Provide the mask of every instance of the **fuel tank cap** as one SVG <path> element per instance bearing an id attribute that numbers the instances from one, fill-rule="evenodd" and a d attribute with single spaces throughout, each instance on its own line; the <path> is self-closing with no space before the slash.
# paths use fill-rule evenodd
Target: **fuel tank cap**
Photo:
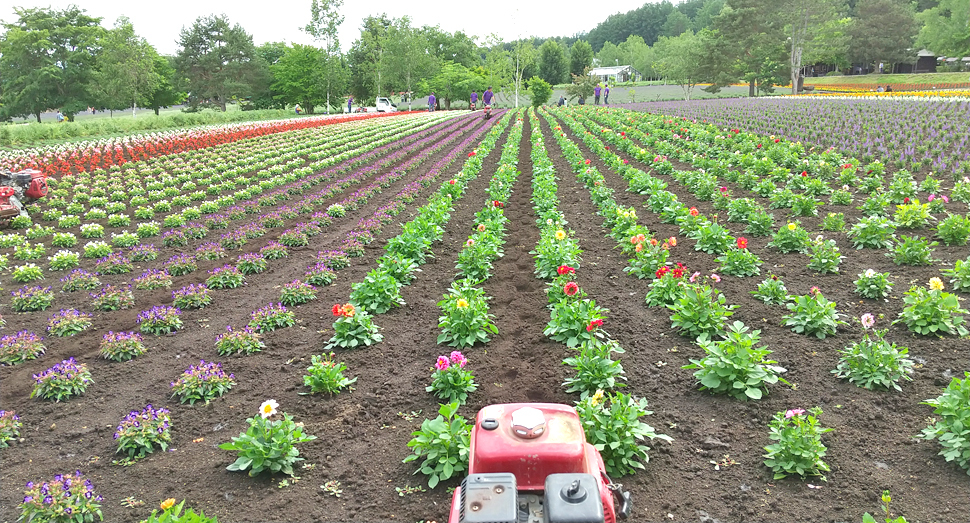
<path id="1" fill-rule="evenodd" d="M 512 412 L 512 432 L 518 437 L 524 439 L 533 439 L 538 437 L 544 433 L 546 424 L 544 416 L 541 410 L 531 407 L 524 407 Z"/>

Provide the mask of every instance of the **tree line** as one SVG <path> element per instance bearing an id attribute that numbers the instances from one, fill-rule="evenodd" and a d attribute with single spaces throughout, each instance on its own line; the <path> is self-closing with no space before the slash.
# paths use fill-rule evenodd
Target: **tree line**
<path id="1" fill-rule="evenodd" d="M 101 20 L 78 8 L 14 8 L 18 20 L 4 24 L 0 40 L 0 119 L 35 116 L 56 108 L 69 119 L 88 108 L 119 111 L 141 107 L 155 109 L 186 103 L 188 111 L 209 107 L 225 110 L 228 103 L 238 103 L 245 108 L 284 108 L 299 103 L 306 112 L 341 110 L 349 94 L 361 101 L 397 93 L 406 100 L 434 92 L 446 106 L 490 85 L 495 91 L 524 92 L 533 77 L 552 85 L 574 82 L 588 89 L 587 69 L 594 65 L 631 65 L 648 78 L 662 78 L 684 86 L 686 98 L 699 82 L 711 90 L 742 81 L 753 95 L 796 81 L 807 65 L 822 63 L 843 69 L 852 64 L 911 62 L 920 47 L 947 56 L 970 55 L 970 1 L 957 0 L 696 0 L 650 3 L 628 13 L 612 15 L 586 34 L 545 39 L 531 38 L 507 42 L 492 34 L 483 39 L 458 31 L 451 33 L 438 27 L 415 26 L 408 17 L 369 16 L 362 22 L 360 35 L 344 54 L 337 37 L 343 0 L 309 0 L 310 22 L 301 29 L 314 38 L 315 46 L 272 42 L 255 45 L 252 36 L 225 15 L 202 16 L 179 33 L 177 55 L 163 57 L 137 33 L 128 18 L 120 17 L 109 30 L 101 27 Z"/>

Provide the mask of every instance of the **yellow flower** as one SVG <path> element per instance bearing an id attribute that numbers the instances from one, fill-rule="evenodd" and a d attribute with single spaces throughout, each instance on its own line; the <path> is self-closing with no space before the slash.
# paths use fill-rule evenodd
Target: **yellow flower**
<path id="1" fill-rule="evenodd" d="M 590 399 L 590 405 L 595 406 L 602 402 L 604 397 L 604 392 L 600 388 Z"/>
<path id="2" fill-rule="evenodd" d="M 793 223 L 789 223 L 787 226 L 790 231 L 795 231 L 797 227 L 797 225 Z"/>
<path id="3" fill-rule="evenodd" d="M 564 230 L 558 229 L 555 234 L 555 238 L 558 240 L 563 240 L 566 238 L 566 234 Z"/>
<path id="4" fill-rule="evenodd" d="M 173 498 L 169 498 L 160 503 L 160 508 L 163 510 L 167 510 L 173 506 L 175 504 L 176 500 Z"/>
<path id="5" fill-rule="evenodd" d="M 466 300 L 462 298 L 463 299 L 458 299 L 456 305 L 459 308 L 467 308 L 469 304 Z"/>
<path id="6" fill-rule="evenodd" d="M 929 280 L 929 286 L 931 290 L 944 290 L 944 285 L 940 278 L 934 277 Z"/>

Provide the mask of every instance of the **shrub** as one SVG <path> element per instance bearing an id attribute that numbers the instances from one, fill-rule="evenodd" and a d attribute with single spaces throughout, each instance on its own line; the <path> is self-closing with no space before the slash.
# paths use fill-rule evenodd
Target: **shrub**
<path id="1" fill-rule="evenodd" d="M 886 218 L 880 217 L 867 217 L 861 219 L 849 230 L 848 235 L 856 249 L 869 248 L 875 249 L 892 247 L 895 229 L 895 224 Z"/>
<path id="2" fill-rule="evenodd" d="M 406 463 L 422 459 L 418 471 L 428 476 L 428 486 L 433 489 L 440 481 L 449 479 L 467 469 L 471 426 L 462 416 L 456 415 L 460 405 L 457 401 L 449 404 L 441 405 L 438 411 L 439 415 L 433 420 L 423 420 L 421 429 L 412 433 L 414 437 L 407 444 L 413 453 L 402 461 Z"/>
<path id="3" fill-rule="evenodd" d="M 773 351 L 756 347 L 760 339 L 758 329 L 749 333 L 749 329 L 741 321 L 735 321 L 728 329 L 724 340 L 714 341 L 708 333 L 702 334 L 698 340 L 698 345 L 706 352 L 706 357 L 698 360 L 690 359 L 691 364 L 682 367 L 686 369 L 697 369 L 693 376 L 698 379 L 702 390 L 709 390 L 713 393 L 726 393 L 739 400 L 760 399 L 767 390 L 767 386 L 780 381 L 788 383 L 778 376 L 787 370 L 776 365 L 777 361 L 765 359 Z"/>
<path id="4" fill-rule="evenodd" d="M 808 248 L 810 241 L 808 232 L 799 226 L 799 222 L 790 222 L 786 225 L 781 227 L 774 235 L 771 242 L 767 245 L 776 248 L 783 253 L 798 252 L 805 252 Z"/>
<path id="5" fill-rule="evenodd" d="M 93 383 L 92 377 L 85 364 L 76 362 L 72 357 L 57 364 L 38 374 L 32 375 L 35 382 L 30 397 L 39 397 L 57 402 L 68 399 L 73 396 L 77 396 L 83 394 L 88 386 Z"/>
<path id="6" fill-rule="evenodd" d="M 913 286 L 905 294 L 903 300 L 906 305 L 893 324 L 902 322 L 913 332 L 924 335 L 943 333 L 964 336 L 968 334 L 968 330 L 963 326 L 964 320 L 962 314 L 966 314 L 967 310 L 960 308 L 958 296 L 943 291 L 943 282 L 938 278 L 931 278 L 929 284 L 929 290 L 920 286 Z"/>
<path id="7" fill-rule="evenodd" d="M 169 409 L 163 408 L 156 409 L 150 404 L 140 411 L 131 411 L 121 422 L 117 428 L 113 438 L 119 443 L 116 453 L 126 453 L 128 458 L 121 463 L 130 463 L 138 460 L 153 452 L 156 446 L 165 451 L 171 441 Z"/>
<path id="8" fill-rule="evenodd" d="M 248 471 L 249 476 L 255 476 L 265 470 L 272 472 L 281 472 L 290 476 L 294 475 L 293 467 L 295 463 L 304 459 L 299 457 L 299 451 L 295 446 L 300 443 L 315 440 L 316 436 L 303 434 L 303 424 L 295 423 L 291 415 L 282 412 L 282 419 L 270 420 L 277 412 L 278 403 L 274 400 L 268 400 L 260 406 L 259 415 L 246 420 L 249 425 L 248 429 L 237 437 L 233 437 L 231 442 L 220 444 L 220 449 L 238 452 L 238 459 L 226 468 L 231 471 Z"/>
<path id="9" fill-rule="evenodd" d="M 647 452 L 651 449 L 642 443 L 645 438 L 672 441 L 671 437 L 661 434 L 656 434 L 653 428 L 639 419 L 653 413 L 647 410 L 647 401 L 643 398 L 636 399 L 632 396 L 619 393 L 611 393 L 607 398 L 601 391 L 578 403 L 576 408 L 589 443 L 593 445 L 602 455 L 607 473 L 612 476 L 623 476 L 645 468 L 644 464 L 650 460 Z"/>
<path id="10" fill-rule="evenodd" d="M 99 354 L 106 359 L 117 362 L 126 361 L 143 354 L 147 352 L 140 334 L 133 332 L 109 332 L 103 336 L 100 346 Z"/>
<path id="11" fill-rule="evenodd" d="M 220 363 L 202 361 L 197 365 L 193 365 L 182 374 L 179 378 L 172 382 L 173 396 L 179 396 L 181 404 L 187 402 L 191 405 L 198 401 L 203 401 L 207 404 L 214 398 L 221 396 L 230 390 L 235 383 L 234 374 L 227 374 L 223 371 Z"/>
<path id="12" fill-rule="evenodd" d="M 437 344 L 445 343 L 449 346 L 463 348 L 472 346 L 478 343 L 487 343 L 490 339 L 490 335 L 498 334 L 498 330 L 493 321 L 493 317 L 489 312 L 487 300 L 483 289 L 474 286 L 472 282 L 466 279 L 462 279 L 453 283 L 449 290 L 437 304 L 442 311 L 442 315 L 438 318 L 439 326 L 442 330 L 437 339 Z"/>
<path id="13" fill-rule="evenodd" d="M 250 327 L 259 332 L 267 332 L 282 328 L 293 326 L 296 322 L 294 313 L 287 310 L 283 304 L 279 303 L 275 304 L 271 303 L 251 313 Z"/>
<path id="14" fill-rule="evenodd" d="M 233 330 L 231 326 L 227 326 L 227 332 L 217 336 L 215 345 L 218 353 L 223 356 L 238 354 L 251 354 L 260 351 L 266 347 L 261 338 L 261 334 L 251 327 L 247 326 L 239 330 Z"/>
<path id="15" fill-rule="evenodd" d="M 776 413 L 769 425 L 770 430 L 769 438 L 776 442 L 765 447 L 766 452 L 764 464 L 774 471 L 774 479 L 782 479 L 793 473 L 803 477 L 807 475 L 819 476 L 824 482 L 825 478 L 822 473 L 828 471 L 830 467 L 821 459 L 827 454 L 827 448 L 821 441 L 822 434 L 829 432 L 833 429 L 820 427 L 817 419 L 822 413 L 821 408 L 816 407 L 808 411 L 798 408 Z"/>
<path id="16" fill-rule="evenodd" d="M 855 292 L 863 297 L 871 299 L 886 298 L 890 293 L 893 286 L 888 279 L 891 273 L 878 273 L 872 269 L 868 269 L 863 273 L 858 275 L 857 279 L 854 283 L 856 287 Z"/>
<path id="17" fill-rule="evenodd" d="M 966 427 L 970 427 L 970 404 L 967 400 L 970 396 L 970 372 L 964 372 L 964 378 L 954 377 L 941 395 L 936 398 L 927 400 L 922 403 L 934 407 L 934 414 L 940 416 L 940 420 L 935 420 L 933 424 L 922 430 L 922 439 L 929 440 L 937 439 L 943 448 L 939 454 L 943 456 L 947 462 L 955 461 L 958 465 L 970 473 L 970 433 Z"/>
<path id="18" fill-rule="evenodd" d="M 29 312 L 45 310 L 51 306 L 54 300 L 54 295 L 50 287 L 26 286 L 22 288 L 12 292 L 11 307 L 15 312 Z"/>
<path id="19" fill-rule="evenodd" d="M 96 518 L 103 520 L 100 502 L 104 500 L 101 495 L 94 495 L 94 485 L 79 470 L 72 474 L 56 474 L 51 482 L 27 482 L 23 500 L 20 505 L 21 513 L 20 521 L 60 523 L 77 522 L 93 522 Z"/>
<path id="20" fill-rule="evenodd" d="M 621 362 L 611 359 L 611 354 L 625 352 L 615 340 L 602 341 L 594 338 L 587 341 L 579 346 L 579 355 L 563 359 L 563 364 L 571 366 L 576 374 L 572 377 L 567 377 L 563 384 L 567 388 L 566 393 L 579 392 L 581 401 L 591 396 L 597 391 L 611 391 L 616 388 L 626 387 L 625 383 L 617 381 L 626 380 Z"/>
<path id="21" fill-rule="evenodd" d="M 720 293 L 706 285 L 691 284 L 684 287 L 682 294 L 671 304 L 666 307 L 674 312 L 670 317 L 673 328 L 677 329 L 681 335 L 694 339 L 703 334 L 712 336 L 723 328 L 728 317 L 733 315 L 732 309 L 737 309 L 737 305 L 726 305 L 726 298 Z"/>
<path id="22" fill-rule="evenodd" d="M 897 382 L 901 379 L 912 380 L 908 375 L 912 372 L 913 362 L 907 358 L 908 348 L 898 348 L 895 343 L 891 343 L 885 340 L 885 335 L 889 330 L 872 330 L 874 336 L 870 337 L 869 329 L 873 326 L 875 320 L 871 314 L 865 314 L 860 318 L 864 330 L 863 339 L 842 349 L 840 360 L 833 374 L 867 389 L 902 390 Z"/>
<path id="23" fill-rule="evenodd" d="M 311 358 L 311 365 L 306 370 L 308 375 L 304 375 L 304 386 L 310 387 L 311 394 L 323 392 L 333 395 L 356 382 L 357 378 L 348 378 L 342 373 L 348 369 L 344 362 L 334 362 L 335 353 L 331 352 L 322 356 L 314 354 Z"/>
<path id="24" fill-rule="evenodd" d="M 371 317 L 366 310 L 357 310 L 352 304 L 348 303 L 343 305 L 335 304 L 332 309 L 332 314 L 338 318 L 333 325 L 335 333 L 324 350 L 329 350 L 334 347 L 353 348 L 360 346 L 369 346 L 383 340 L 383 336 L 378 332 L 379 328 L 373 324 Z"/>
<path id="25" fill-rule="evenodd" d="M 831 273 L 838 273 L 838 267 L 844 257 L 839 254 L 840 252 L 836 244 L 835 240 L 825 240 L 820 236 L 810 243 L 810 247 L 808 268 L 812 269 L 822 274 Z"/>
<path id="26" fill-rule="evenodd" d="M 826 299 L 816 287 L 809 294 L 795 297 L 792 302 L 787 304 L 790 314 L 784 316 L 782 325 L 791 327 L 793 332 L 808 335 L 813 335 L 822 340 L 827 336 L 835 335 L 839 325 L 845 325 L 836 309 L 836 304 Z"/>
<path id="27" fill-rule="evenodd" d="M 457 402 L 462 405 L 466 402 L 468 394 L 477 390 L 477 386 L 474 382 L 474 376 L 466 367 L 468 360 L 460 351 L 452 351 L 449 356 L 439 356 L 433 368 L 432 381 L 430 385 L 426 387 L 426 391 L 433 393 L 438 399 L 449 402 Z"/>
<path id="28" fill-rule="evenodd" d="M 370 271 L 361 282 L 353 284 L 349 300 L 369 312 L 376 314 L 382 314 L 396 306 L 401 306 L 405 304 L 400 292 L 402 286 L 388 271 L 376 268 Z"/>
<path id="29" fill-rule="evenodd" d="M 84 331 L 92 326 L 91 315 L 84 313 L 72 308 L 73 309 L 63 309 L 51 316 L 48 322 L 48 332 L 53 335 L 58 337 L 71 336 Z"/>
<path id="30" fill-rule="evenodd" d="M 758 284 L 757 290 L 750 292 L 754 297 L 767 304 L 781 304 L 788 301 L 788 296 L 787 289 L 781 279 L 772 274 L 768 276 L 765 280 Z"/>
<path id="31" fill-rule="evenodd" d="M 931 265 L 934 261 L 932 257 L 933 251 L 932 247 L 939 244 L 936 242 L 930 242 L 924 238 L 920 237 L 910 237 L 904 235 L 886 256 L 892 257 L 896 265 Z"/>
<path id="32" fill-rule="evenodd" d="M 966 245 L 970 236 L 970 219 L 963 215 L 957 214 L 952 214 L 939 222 L 936 229 L 937 235 L 943 242 L 946 246 L 959 245 Z"/>

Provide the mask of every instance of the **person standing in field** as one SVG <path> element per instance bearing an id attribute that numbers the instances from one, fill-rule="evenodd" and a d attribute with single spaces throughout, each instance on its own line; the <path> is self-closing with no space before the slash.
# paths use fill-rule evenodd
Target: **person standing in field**
<path id="1" fill-rule="evenodd" d="M 604 94 L 604 105 L 608 105 L 608 101 L 610 90 L 608 84 L 606 84 Z"/>
<path id="2" fill-rule="evenodd" d="M 470 96 L 470 110 L 474 111 L 477 108 L 477 104 L 478 96 L 476 91 L 473 91 Z"/>
<path id="3" fill-rule="evenodd" d="M 352 113 L 353 96 L 350 96 L 348 99 L 348 113 Z"/>
<path id="4" fill-rule="evenodd" d="M 599 105 L 601 93 L 602 89 L 600 84 L 596 84 L 598 85 L 594 88 L 594 103 L 595 105 Z"/>
<path id="5" fill-rule="evenodd" d="M 434 92 L 431 92 L 431 93 L 428 100 L 428 110 L 429 112 L 433 112 L 435 108 L 436 102 L 436 98 Z"/>
<path id="6" fill-rule="evenodd" d="M 491 106 L 494 94 L 490 85 L 483 94 L 482 98 L 484 106 Z"/>

